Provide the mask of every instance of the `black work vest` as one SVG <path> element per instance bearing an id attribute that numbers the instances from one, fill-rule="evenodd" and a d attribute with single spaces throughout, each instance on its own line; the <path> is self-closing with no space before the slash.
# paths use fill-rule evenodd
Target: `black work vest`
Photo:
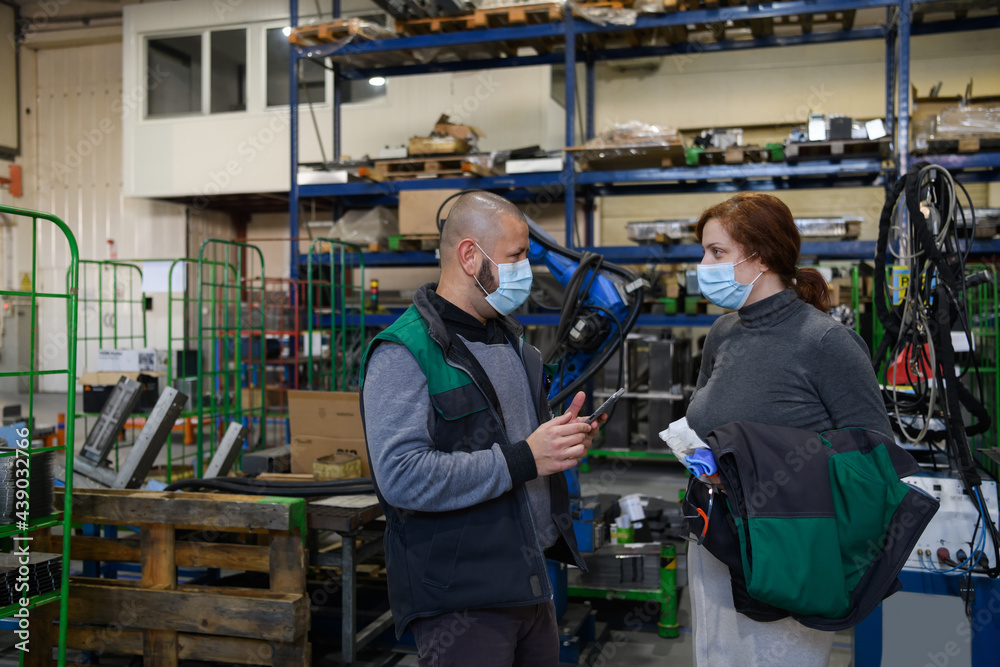
<path id="1" fill-rule="evenodd" d="M 521 484 L 498 497 L 468 508 L 444 512 L 424 512 L 399 509 L 386 502 L 373 470 L 373 483 L 386 519 L 385 550 L 390 604 L 399 637 L 413 619 L 468 609 L 528 605 L 545 602 L 553 596 L 547 573 L 546 557 L 585 567 L 576 545 L 565 477 L 560 474 L 550 476 L 551 510 L 560 535 L 555 545 L 542 554 L 525 488 Z M 426 291 L 434 286 L 423 286 L 414 297 L 414 304 L 391 326 L 375 338 L 366 352 L 362 367 L 362 415 L 364 410 L 364 375 L 373 350 L 383 341 L 403 345 L 412 353 L 426 376 L 433 412 L 432 445 L 441 452 L 488 450 L 495 443 L 509 444 L 497 406 L 487 397 L 496 395 L 485 376 L 479 377 L 463 346 L 453 345 L 438 313 L 427 300 Z M 539 350 L 520 341 L 520 331 L 511 331 L 510 322 L 501 322 L 517 342 L 535 403 L 539 424 L 551 418 L 546 395 L 543 365 Z"/>

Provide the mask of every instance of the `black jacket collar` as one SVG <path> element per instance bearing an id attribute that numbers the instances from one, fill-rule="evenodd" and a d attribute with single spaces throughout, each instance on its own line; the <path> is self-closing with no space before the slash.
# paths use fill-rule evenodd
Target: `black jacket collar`
<path id="1" fill-rule="evenodd" d="M 414 304 L 422 317 L 428 324 L 430 336 L 443 347 L 446 352 L 450 348 L 452 335 L 458 334 L 470 342 L 480 342 L 492 344 L 518 340 L 523 333 L 523 328 L 517 320 L 509 315 L 491 319 L 484 325 L 475 318 L 436 293 L 437 283 L 427 283 L 419 288 L 414 296 Z"/>

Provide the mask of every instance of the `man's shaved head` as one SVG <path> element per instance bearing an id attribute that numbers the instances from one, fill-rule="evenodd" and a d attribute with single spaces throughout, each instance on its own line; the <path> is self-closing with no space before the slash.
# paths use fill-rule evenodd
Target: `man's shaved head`
<path id="1" fill-rule="evenodd" d="M 436 293 L 483 322 L 498 316 L 498 311 L 486 301 L 486 297 L 499 288 L 499 266 L 526 260 L 530 241 L 528 225 L 524 216 L 519 209 L 503 197 L 483 191 L 474 191 L 458 197 L 442 229 L 440 249 L 441 275 Z"/>
<path id="2" fill-rule="evenodd" d="M 455 251 L 462 240 L 469 238 L 476 240 L 487 253 L 491 252 L 498 237 L 502 234 L 504 225 L 513 222 L 527 225 L 524 215 L 516 206 L 503 197 L 484 191 L 476 191 L 460 195 L 450 211 L 442 231 L 440 244 L 442 265 L 455 258 Z"/>

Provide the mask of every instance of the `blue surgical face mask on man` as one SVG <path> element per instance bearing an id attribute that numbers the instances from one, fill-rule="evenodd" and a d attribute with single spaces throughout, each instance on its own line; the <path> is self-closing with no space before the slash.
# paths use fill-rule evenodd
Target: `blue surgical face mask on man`
<path id="1" fill-rule="evenodd" d="M 699 288 L 702 294 L 710 301 L 720 307 L 733 310 L 739 310 L 745 304 L 757 279 L 763 274 L 763 270 L 750 284 L 743 284 L 736 281 L 735 276 L 735 267 L 753 257 L 758 253 L 754 253 L 748 257 L 735 264 L 730 262 L 713 264 L 698 264 L 697 271 Z"/>
<path id="2" fill-rule="evenodd" d="M 528 258 L 517 262 L 498 264 L 476 243 L 476 245 L 483 253 L 498 269 L 498 288 L 492 293 L 488 293 L 479 281 L 478 277 L 474 276 L 477 283 L 486 295 L 486 301 L 499 313 L 504 316 L 508 315 L 522 305 L 528 297 L 532 283 L 532 274 Z"/>

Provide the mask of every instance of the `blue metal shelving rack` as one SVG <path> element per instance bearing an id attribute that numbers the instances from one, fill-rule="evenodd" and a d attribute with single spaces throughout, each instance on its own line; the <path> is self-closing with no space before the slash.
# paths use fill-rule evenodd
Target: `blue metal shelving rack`
<path id="1" fill-rule="evenodd" d="M 615 48 L 604 50 L 565 48 L 564 52 L 479 60 L 388 65 L 354 70 L 340 65 L 334 79 L 334 161 L 340 158 L 340 80 L 349 79 L 563 63 L 566 67 L 565 109 L 575 109 L 578 61 L 585 63 L 585 87 L 584 139 L 594 136 L 595 63 L 602 61 L 654 56 L 881 39 L 886 44 L 886 119 L 896 147 L 893 163 L 902 171 L 909 166 L 909 68 L 911 35 L 1000 28 L 1000 16 L 910 24 L 912 7 L 932 0 L 795 0 L 786 2 L 690 11 L 655 16 L 641 15 L 634 26 L 598 25 L 569 16 L 560 23 L 456 32 L 355 43 L 338 49 L 330 45 L 291 48 L 290 62 L 291 147 L 290 237 L 297 238 L 299 202 L 305 198 L 326 197 L 348 206 L 394 205 L 402 189 L 458 189 L 471 187 L 498 190 L 516 199 L 530 197 L 529 187 L 575 193 L 571 198 L 563 196 L 566 222 L 565 245 L 574 247 L 575 200 L 581 197 L 590 202 L 596 196 L 656 194 L 676 192 L 721 192 L 886 184 L 897 171 L 875 160 L 814 161 L 797 165 L 773 164 L 586 172 L 576 173 L 571 155 L 566 156 L 564 171 L 551 173 L 439 179 L 381 183 L 354 183 L 299 186 L 297 181 L 298 159 L 298 118 L 297 61 L 303 58 L 382 56 L 420 49 L 453 47 L 520 39 L 560 38 L 564 45 L 576 44 L 576 36 L 737 20 L 775 18 L 796 14 L 886 8 L 886 24 L 831 32 L 664 46 Z M 959 171 L 959 178 L 970 182 L 1000 179 L 1000 154 L 940 155 L 924 158 Z M 566 113 L 565 146 L 576 145 L 575 113 Z M 592 244 L 592 208 L 587 206 L 583 246 Z M 291 23 L 298 24 L 298 0 L 290 0 Z M 333 15 L 340 16 L 339 0 L 333 0 Z M 291 260 L 294 268 L 302 261 L 293 250 Z M 426 258 L 410 257 L 420 263 Z M 834 258 L 845 254 L 836 250 Z"/>
<path id="2" fill-rule="evenodd" d="M 565 209 L 565 246 L 575 247 L 575 201 L 582 196 L 589 205 L 595 197 L 653 194 L 889 185 L 897 173 L 909 166 L 909 75 L 911 35 L 1000 28 L 1000 16 L 910 24 L 913 4 L 928 4 L 933 0 L 795 0 L 786 2 L 681 12 L 656 16 L 641 15 L 634 26 L 598 25 L 568 16 L 564 22 L 446 33 L 353 43 L 339 48 L 327 44 L 291 48 L 290 69 L 291 144 L 290 238 L 298 238 L 300 201 L 315 197 L 332 198 L 336 206 L 359 207 L 396 204 L 401 190 L 478 188 L 499 191 L 513 200 L 528 200 L 540 189 L 563 200 Z M 886 41 L 885 118 L 895 149 L 891 167 L 876 159 L 815 160 L 792 165 L 781 163 L 577 172 L 568 153 L 562 172 L 316 185 L 298 185 L 298 111 L 297 62 L 304 58 L 383 56 L 424 49 L 542 38 L 562 38 L 565 52 L 489 59 L 386 65 L 356 70 L 337 64 L 333 94 L 334 134 L 333 160 L 340 159 L 341 80 L 562 63 L 566 68 L 565 109 L 572 110 L 576 106 L 577 62 L 585 63 L 583 139 L 594 137 L 595 63 L 630 58 L 878 39 Z M 886 8 L 885 24 L 830 32 L 651 47 L 627 47 L 602 50 L 565 48 L 581 35 L 735 20 L 775 18 L 797 14 L 867 9 Z M 701 253 L 695 246 L 628 246 L 599 248 L 609 261 L 623 264 L 696 262 Z M 1000 180 L 1000 153 L 922 156 L 957 172 L 960 180 L 971 182 Z M 867 259 L 874 255 L 874 242 L 804 243 L 802 255 L 834 260 Z M 436 265 L 433 252 L 366 253 L 366 265 L 373 267 Z M 639 326 L 701 326 L 715 321 L 713 316 L 641 316 Z M 576 145 L 576 114 L 566 113 L 565 146 Z M 584 247 L 593 244 L 593 208 L 585 206 Z M 980 255 L 1000 254 L 1000 242 L 977 242 L 972 253 Z M 389 325 L 394 314 L 368 317 L 368 325 Z M 304 260 L 292 246 L 290 259 L 294 276 Z M 556 315 L 535 315 L 533 324 L 554 324 Z M 292 26 L 298 23 L 298 0 L 289 0 Z M 340 16 L 340 0 L 333 0 L 333 16 Z"/>
<path id="3" fill-rule="evenodd" d="M 298 186 L 298 113 L 297 60 L 333 56 L 334 48 L 324 45 L 291 49 L 290 66 L 291 145 L 290 238 L 299 237 L 299 204 L 303 198 L 324 197 L 349 207 L 397 204 L 400 190 L 477 188 L 501 191 L 514 200 L 530 199 L 533 187 L 574 193 L 565 198 L 565 246 L 575 247 L 575 200 L 605 196 L 875 185 L 887 186 L 915 160 L 909 153 L 910 38 L 921 35 L 1000 28 L 1000 16 L 911 24 L 912 8 L 935 0 L 795 0 L 783 2 L 640 17 L 634 26 L 596 25 L 569 16 L 561 23 L 467 31 L 350 44 L 335 51 L 338 58 L 487 43 L 515 39 L 562 38 L 564 46 L 576 44 L 576 36 L 737 20 L 775 18 L 797 14 L 885 8 L 885 25 L 787 37 L 771 36 L 745 40 L 600 50 L 564 48 L 564 52 L 480 60 L 382 65 L 378 67 L 337 70 L 334 79 L 334 161 L 340 158 L 340 80 L 552 64 L 565 64 L 566 147 L 576 145 L 575 106 L 578 61 L 585 64 L 583 139 L 594 137 L 595 63 L 609 60 L 865 40 L 885 40 L 886 129 L 895 142 L 890 167 L 877 160 L 812 161 L 796 165 L 769 164 L 611 171 L 577 172 L 569 154 L 560 173 L 325 185 Z M 631 246 L 598 248 L 610 262 L 626 264 L 697 262 L 702 253 L 697 246 Z M 969 182 L 1000 181 L 1000 153 L 919 156 L 956 172 L 959 180 Z M 846 241 L 829 243 L 803 243 L 802 255 L 833 260 L 856 260 L 874 257 L 875 242 Z M 858 629 L 857 664 L 878 664 L 881 617 L 878 613 Z M 395 267 L 437 264 L 434 252 L 366 253 L 367 267 Z M 973 637 L 973 664 L 991 664 L 1000 631 L 995 622 Z M 716 315 L 643 315 L 637 326 L 709 326 Z M 941 578 L 925 574 L 921 580 L 904 576 L 904 590 L 957 596 L 954 586 L 942 588 Z M 971 255 L 1000 255 L 1000 240 L 974 242 Z M 557 324 L 557 314 L 538 314 L 519 317 L 525 325 Z M 365 325 L 387 326 L 399 313 L 365 315 Z M 592 208 L 587 206 L 583 246 L 592 246 Z M 290 0 L 291 25 L 298 25 L 298 0 Z M 304 260 L 291 245 L 293 276 Z M 340 0 L 333 0 L 333 16 L 340 17 Z"/>

